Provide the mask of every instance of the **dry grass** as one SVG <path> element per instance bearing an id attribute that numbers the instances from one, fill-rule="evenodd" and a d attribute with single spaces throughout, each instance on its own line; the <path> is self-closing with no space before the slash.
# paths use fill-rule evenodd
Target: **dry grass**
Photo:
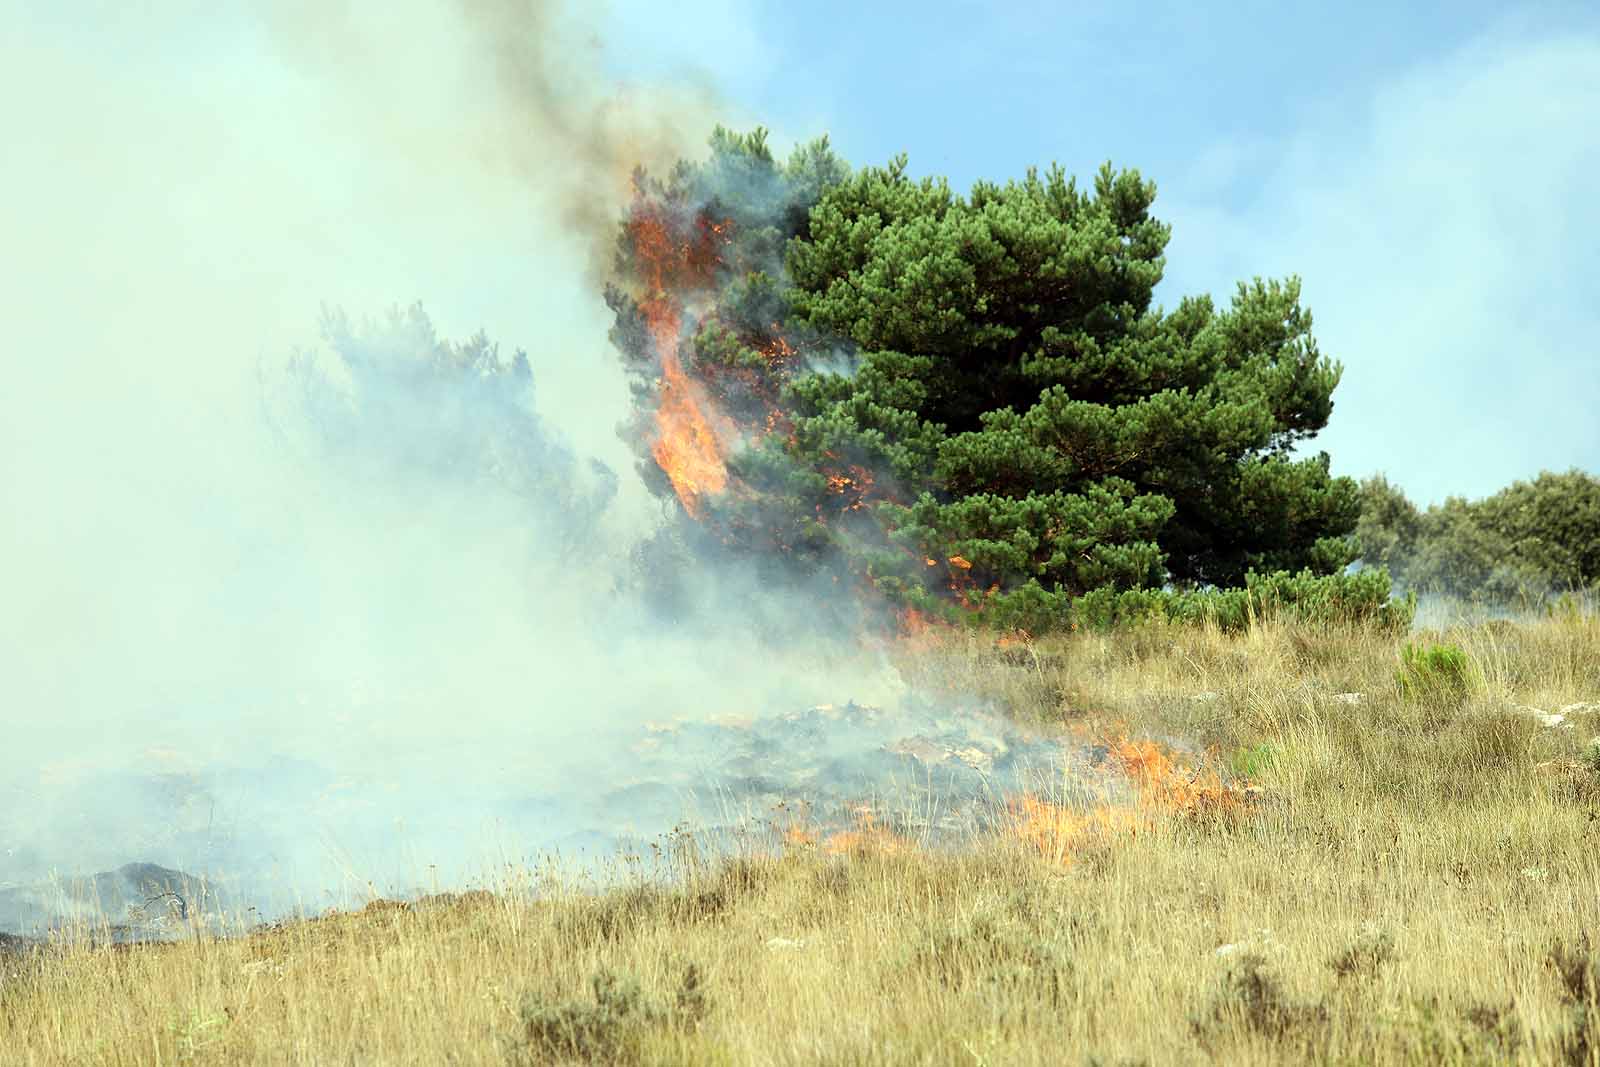
<path id="1" fill-rule="evenodd" d="M 639 881 L 598 895 L 552 886 L 408 906 L 391 903 L 243 937 L 121 949 L 65 946 L 0 957 L 0 1058 L 7 1063 L 506 1063 L 510 1062 L 1051 1064 L 1339 1062 L 1600 1064 L 1600 950 L 1585 933 L 1600 928 L 1600 773 L 1586 749 L 1600 716 L 1572 713 L 1573 728 L 1548 726 L 1511 703 L 1549 709 L 1600 698 L 1600 621 L 1574 617 L 1525 625 L 1496 624 L 1426 638 L 1458 644 L 1470 658 L 1465 689 L 1402 693 L 1395 638 L 1270 627 L 1241 638 L 1153 627 L 1121 638 L 1077 637 L 1038 645 L 961 642 L 907 654 L 904 668 L 921 686 L 982 695 L 1025 717 L 1064 722 L 1087 736 L 1163 738 L 1226 781 L 1245 775 L 1262 788 L 1256 801 L 1212 809 L 1172 804 L 1127 832 L 1081 835 L 1050 859 L 1024 838 L 983 843 L 959 855 L 864 846 L 838 854 L 813 846 L 692 869 L 675 885 Z"/>

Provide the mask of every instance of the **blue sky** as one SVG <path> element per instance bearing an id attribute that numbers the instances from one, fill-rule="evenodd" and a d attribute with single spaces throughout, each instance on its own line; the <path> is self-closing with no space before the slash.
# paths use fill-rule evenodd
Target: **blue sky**
<path id="1" fill-rule="evenodd" d="M 545 411 L 581 449 L 627 471 L 633 459 L 614 431 L 629 405 L 596 285 L 575 251 L 563 212 L 576 189 L 609 207 L 623 198 L 634 130 L 668 130 L 665 146 L 697 151 L 712 123 L 770 126 L 779 145 L 828 133 L 847 160 L 869 165 L 906 151 L 913 173 L 947 175 L 958 189 L 1057 161 L 1085 179 L 1106 159 L 1157 182 L 1156 214 L 1175 226 L 1160 303 L 1203 290 L 1225 302 L 1239 280 L 1300 274 L 1322 351 L 1346 366 L 1330 428 L 1315 440 L 1344 475 L 1385 472 L 1421 503 L 1486 494 L 1543 469 L 1600 471 L 1600 203 L 1600 10 L 1593 3 L 1381 5 L 739 3 L 735 0 L 569 4 L 555 53 L 552 115 L 494 64 L 508 38 L 542 31 L 517 16 L 518 0 L 167 1 L 146 6 L 85 0 L 70 4 L 27 3 L 0 28 L 0 89 L 22 106 L 7 131 L 19 167 L 0 168 L 0 202 L 20 206 L 10 237 L 30 258 L 25 284 L 0 291 L 16 352 L 49 346 L 72 358 L 12 367 L 13 395 L 38 397 L 0 429 L 18 438 L 93 406 L 107 434 L 172 449 L 259 404 L 258 360 L 314 341 L 321 303 L 362 315 L 421 300 L 447 337 L 483 330 L 532 357 Z M 600 99 L 621 99 L 622 132 L 580 166 L 571 118 Z M 60 467 L 31 472 L 43 485 L 60 481 Z"/>
<path id="2" fill-rule="evenodd" d="M 1420 502 L 1485 494 L 1544 469 L 1600 469 L 1600 206 L 1600 9 L 1591 4 L 1275 4 L 1104 3 L 740 4 L 726 0 L 687 6 L 617 3 L 603 31 L 612 75 L 627 80 L 700 79 L 716 88 L 733 122 L 762 122 L 787 141 L 826 132 L 853 163 L 879 163 L 904 150 L 914 173 L 947 175 L 958 189 L 1056 161 L 1085 178 L 1105 159 L 1157 181 L 1156 214 L 1175 225 L 1160 302 L 1203 290 L 1225 301 L 1239 279 L 1300 273 L 1322 350 L 1346 366 L 1330 428 L 1310 446 L 1331 452 L 1336 472 L 1360 476 L 1383 470 Z"/>

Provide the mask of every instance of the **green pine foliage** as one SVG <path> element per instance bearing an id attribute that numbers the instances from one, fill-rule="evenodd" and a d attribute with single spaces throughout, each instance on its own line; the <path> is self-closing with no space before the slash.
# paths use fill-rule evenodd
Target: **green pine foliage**
<path id="1" fill-rule="evenodd" d="M 852 171 L 819 140 L 778 164 L 760 131 L 744 136 L 717 131 L 708 163 L 682 166 L 663 184 L 640 175 L 640 199 L 655 216 L 697 216 L 723 239 L 716 277 L 683 301 L 705 307 L 685 333 L 688 367 L 740 432 L 726 463 L 736 488 L 707 501 L 698 523 L 715 530 L 718 543 L 865 580 L 894 603 L 950 616 L 977 610 L 997 624 L 1059 625 L 1079 616 L 1240 616 L 1266 586 L 1345 611 L 1388 602 L 1372 576 L 1353 586 L 1339 575 L 1355 556 L 1360 501 L 1355 481 L 1331 476 L 1326 453 L 1297 459 L 1290 450 L 1326 426 L 1341 368 L 1318 351 L 1297 279 L 1241 283 L 1225 309 L 1203 296 L 1183 299 L 1171 312 L 1152 305 L 1171 228 L 1150 214 L 1156 188 L 1137 173 L 1104 166 L 1085 190 L 1057 166 L 1002 185 L 982 181 L 961 197 L 942 179 L 909 177 L 906 158 Z M 640 272 L 625 231 L 612 303 L 618 314 L 617 341 L 637 375 L 643 411 L 654 401 L 650 340 L 636 327 Z"/>

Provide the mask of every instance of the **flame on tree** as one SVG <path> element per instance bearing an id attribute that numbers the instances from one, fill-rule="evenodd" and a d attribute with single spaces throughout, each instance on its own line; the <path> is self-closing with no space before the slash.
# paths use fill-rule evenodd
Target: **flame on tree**
<path id="1" fill-rule="evenodd" d="M 960 198 L 942 180 L 909 178 L 904 157 L 854 173 L 819 140 L 778 164 L 760 131 L 742 136 L 718 129 L 707 162 L 681 164 L 663 181 L 639 173 L 608 300 L 617 314 L 613 336 L 635 378 L 636 416 L 625 428 L 649 480 L 721 544 L 867 584 L 914 620 L 980 612 L 1002 625 L 1067 626 L 1081 596 L 1163 593 L 1164 587 L 1242 587 L 1249 573 L 1299 571 L 1334 584 L 1351 558 L 1358 505 L 1354 481 L 1330 476 L 1327 455 L 1296 460 L 1289 450 L 1325 427 L 1341 368 L 1318 353 L 1296 279 L 1241 285 L 1229 309 L 1218 311 L 1207 297 L 1184 299 L 1172 313 L 1151 305 L 1170 229 L 1149 214 L 1155 188 L 1136 173 L 1103 167 L 1087 192 L 1056 168 L 1002 185 L 982 181 Z M 1384 601 L 1389 591 L 1369 582 L 1357 599 Z"/>

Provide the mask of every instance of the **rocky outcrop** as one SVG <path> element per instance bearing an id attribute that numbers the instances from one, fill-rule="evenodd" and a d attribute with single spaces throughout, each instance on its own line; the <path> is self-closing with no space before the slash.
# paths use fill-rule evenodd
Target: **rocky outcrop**
<path id="1" fill-rule="evenodd" d="M 82 933 L 86 937 L 116 941 L 166 939 L 225 911 L 228 903 L 205 879 L 151 863 L 135 862 L 107 872 L 0 889 L 0 932 L 16 940 L 54 930 Z"/>

